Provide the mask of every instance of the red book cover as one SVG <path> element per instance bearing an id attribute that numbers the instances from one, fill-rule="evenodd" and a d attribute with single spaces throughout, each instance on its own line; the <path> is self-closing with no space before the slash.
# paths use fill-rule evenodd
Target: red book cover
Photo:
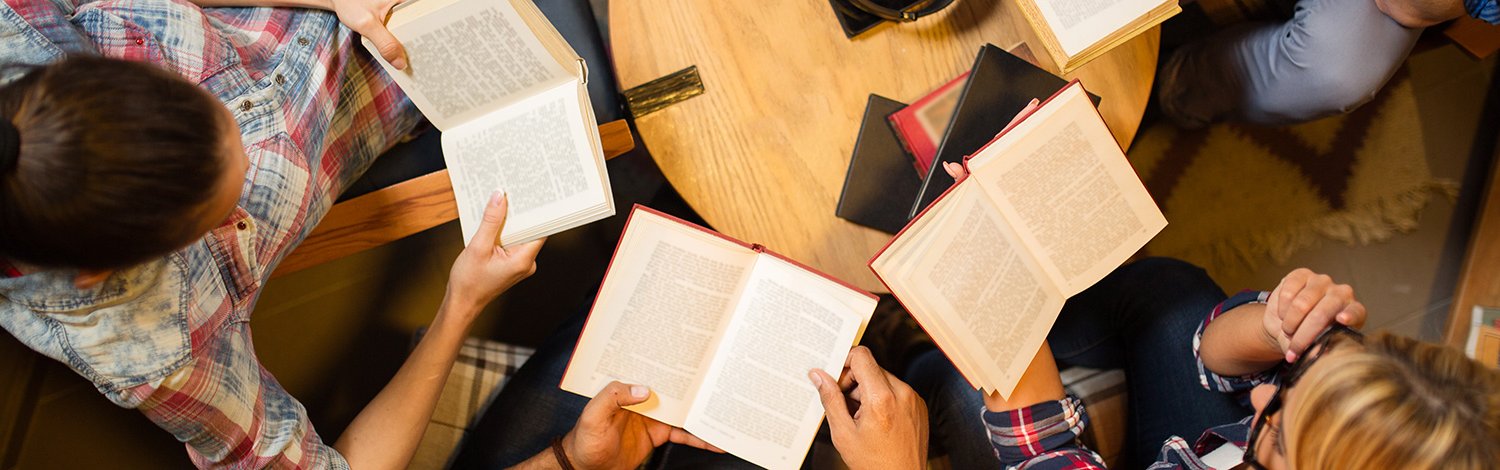
<path id="1" fill-rule="evenodd" d="M 901 144 L 914 159 L 914 165 L 920 178 L 927 175 L 949 122 L 962 94 L 963 85 L 971 72 L 966 71 L 910 105 L 888 116 L 888 120 Z"/>

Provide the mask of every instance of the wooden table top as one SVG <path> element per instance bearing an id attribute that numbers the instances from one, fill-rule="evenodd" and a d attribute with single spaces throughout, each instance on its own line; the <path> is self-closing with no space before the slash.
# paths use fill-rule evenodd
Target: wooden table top
<path id="1" fill-rule="evenodd" d="M 1008 50 L 1024 40 L 1045 69 L 1057 70 L 1013 3 L 996 0 L 959 0 L 945 10 L 913 23 L 882 26 L 850 41 L 844 36 L 826 0 L 635 0 L 610 4 L 610 38 L 619 81 L 627 89 L 696 64 L 707 92 L 636 120 L 643 141 L 670 182 L 704 219 L 722 233 L 773 250 L 871 291 L 886 292 L 866 263 L 892 236 L 836 217 L 835 210 L 869 93 L 909 103 L 970 68 L 982 44 L 991 43 Z M 1158 56 L 1159 29 L 1152 29 L 1070 74 L 1103 99 L 1100 110 L 1119 143 L 1127 147 L 1135 135 L 1148 99 Z"/>

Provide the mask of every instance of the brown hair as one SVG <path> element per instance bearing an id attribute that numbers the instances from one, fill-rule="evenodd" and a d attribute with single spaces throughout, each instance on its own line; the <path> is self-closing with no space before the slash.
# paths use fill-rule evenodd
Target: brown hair
<path id="1" fill-rule="evenodd" d="M 1380 332 L 1366 340 L 1363 348 L 1353 347 L 1350 353 L 1327 358 L 1330 363 L 1316 368 L 1295 384 L 1299 394 L 1296 416 L 1286 422 L 1286 442 L 1289 462 L 1298 470 L 1343 468 L 1462 469 L 1493 468 L 1500 460 L 1500 373 L 1474 362 L 1455 349 Z"/>
<path id="2" fill-rule="evenodd" d="M 0 117 L 12 122 L 20 137 L 19 151 L 10 166 L 0 164 L 0 256 L 37 266 L 88 269 L 117 269 L 150 260 L 187 245 L 203 235 L 193 216 L 209 201 L 225 167 L 221 103 L 204 90 L 174 74 L 148 64 L 93 57 L 74 57 L 34 69 L 0 89 Z"/>

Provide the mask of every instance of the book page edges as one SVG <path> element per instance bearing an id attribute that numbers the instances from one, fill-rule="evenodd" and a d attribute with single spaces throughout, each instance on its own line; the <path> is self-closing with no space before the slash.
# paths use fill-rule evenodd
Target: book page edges
<path id="1" fill-rule="evenodd" d="M 1031 27 L 1043 44 L 1048 56 L 1053 60 L 1055 69 L 1059 75 L 1066 75 L 1071 73 L 1099 56 L 1156 26 L 1180 12 L 1181 8 L 1177 1 L 1168 0 L 1148 12 L 1107 35 L 1072 56 L 1068 55 L 1050 25 L 1046 20 L 1035 0 L 1022 0 L 1016 3 L 1027 23 Z"/>
<path id="2" fill-rule="evenodd" d="M 532 0 L 508 0 L 518 12 L 522 19 L 537 37 L 543 46 L 560 66 L 565 70 L 570 70 L 581 83 L 587 84 L 587 68 L 585 62 L 567 42 L 553 24 L 549 21 Z"/>
<path id="3" fill-rule="evenodd" d="M 1069 60 L 1056 34 L 1046 20 L 1035 0 L 1018 0 L 1015 5 L 1020 10 L 1025 21 L 1032 29 L 1042 43 L 1043 48 L 1053 63 L 1054 68 L 1060 74 L 1067 73 L 1062 70 Z"/>
<path id="4" fill-rule="evenodd" d="M 1112 34 L 1059 63 L 1060 73 L 1065 75 L 1073 72 L 1100 56 L 1148 31 L 1181 12 L 1181 7 L 1175 2 L 1166 2 L 1146 15 L 1141 17 Z"/>

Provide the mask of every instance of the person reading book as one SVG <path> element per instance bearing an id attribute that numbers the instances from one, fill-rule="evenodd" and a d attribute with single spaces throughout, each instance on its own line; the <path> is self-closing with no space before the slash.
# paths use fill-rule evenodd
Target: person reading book
<path id="1" fill-rule="evenodd" d="M 201 466 L 346 467 L 346 461 L 384 466 L 402 466 L 418 440 L 427 411 L 391 405 L 433 390 L 421 378 L 442 375 L 402 373 L 334 447 L 324 443 L 301 406 L 261 366 L 250 341 L 250 312 L 276 264 L 315 226 L 335 198 L 379 154 L 413 130 L 421 116 L 373 60 L 355 47 L 356 36 L 338 20 L 361 8 L 382 19 L 391 2 L 339 1 L 315 5 L 340 11 L 292 8 L 202 8 L 185 2 L 5 2 L 0 8 L 0 35 L 8 38 L 0 53 L 0 191 L 0 326 L 34 350 L 69 365 L 117 405 L 138 410 L 184 443 L 194 464 Z M 445 371 L 435 338 L 406 364 L 414 371 Z M 458 334 L 460 322 L 444 322 L 446 339 Z"/>
<path id="2" fill-rule="evenodd" d="M 1217 120 L 1230 119 L 1273 125 L 1293 124 L 1351 111 L 1372 99 L 1403 63 L 1423 29 L 1467 14 L 1493 24 L 1500 23 L 1500 9 L 1495 0 L 1299 0 L 1277 2 L 1294 13 L 1285 21 L 1253 22 L 1228 28 L 1177 48 L 1162 64 L 1157 95 L 1163 114 L 1183 128 L 1199 128 Z"/>
<path id="3" fill-rule="evenodd" d="M 934 440 L 954 454 L 955 467 L 976 468 L 1025 465 L 1052 468 L 1100 468 L 1104 463 L 1077 440 L 1089 421 L 1081 400 L 1065 395 L 1057 371 L 1058 364 L 1125 368 L 1129 390 L 1127 468 L 1469 468 L 1490 468 L 1500 455 L 1500 373 L 1468 359 L 1457 350 L 1384 333 L 1366 337 L 1357 330 L 1367 315 L 1349 287 L 1306 269 L 1293 270 L 1272 292 L 1244 291 L 1227 298 L 1201 270 L 1176 260 L 1147 259 L 1125 267 L 1071 302 L 1049 339 L 1029 367 L 1018 389 L 1007 399 L 979 395 L 939 356 L 918 360 L 923 375 L 911 378 L 914 388 L 927 395 L 937 422 L 950 423 L 945 429 L 934 429 Z M 1218 424 L 1183 431 L 1217 416 Z"/>
<path id="4" fill-rule="evenodd" d="M 875 307 L 877 298 L 759 245 L 748 244 L 644 206 L 633 208 L 604 280 L 586 315 L 581 315 L 534 354 L 506 386 L 477 425 L 458 461 L 459 467 L 505 468 L 544 447 L 549 437 L 563 435 L 575 417 L 588 414 L 585 402 L 619 379 L 650 386 L 657 394 L 629 409 L 654 421 L 677 426 L 728 453 L 714 456 L 675 447 L 667 449 L 664 464 L 670 467 L 728 466 L 800 469 L 823 420 L 819 392 L 806 381 L 809 368 L 836 370 L 846 364 L 874 365 L 850 358 L 850 350 Z M 853 417 L 835 423 L 841 433 Z M 509 423 L 535 423 L 522 430 Z M 905 398 L 915 399 L 907 388 Z"/>

